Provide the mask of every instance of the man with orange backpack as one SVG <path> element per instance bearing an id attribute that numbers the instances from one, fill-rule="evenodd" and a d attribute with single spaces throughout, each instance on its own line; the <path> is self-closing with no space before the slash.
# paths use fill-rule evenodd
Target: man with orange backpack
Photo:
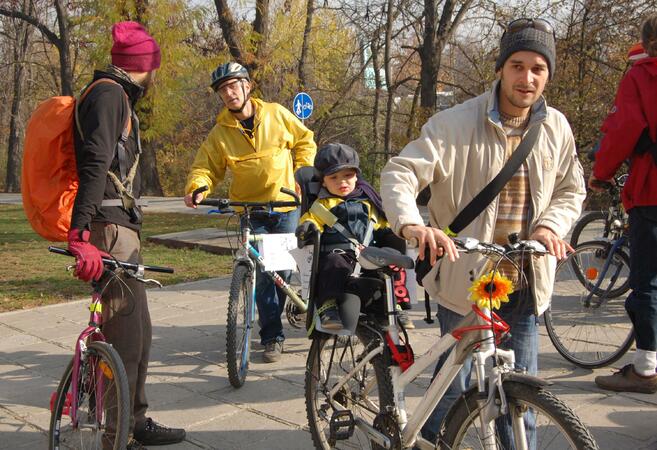
<path id="1" fill-rule="evenodd" d="M 143 284 L 130 279 L 115 280 L 103 274 L 102 254 L 109 253 L 118 259 L 135 263 L 141 261 L 140 247 L 141 211 L 139 205 L 140 179 L 137 167 L 141 151 L 138 119 L 134 110 L 135 103 L 143 96 L 153 82 L 156 70 L 160 65 L 160 49 L 156 42 L 141 25 L 135 22 L 119 22 L 112 27 L 113 45 L 111 51 L 112 63 L 105 71 L 95 71 L 92 83 L 87 88 L 76 105 L 74 141 L 79 184 L 74 203 L 67 246 L 76 259 L 75 275 L 83 281 L 98 281 L 107 285 L 103 289 L 103 333 L 120 355 L 128 375 L 131 397 L 131 428 L 134 438 L 129 441 L 127 449 L 144 449 L 143 445 L 163 445 L 183 441 L 185 430 L 167 428 L 146 417 L 147 403 L 145 387 L 152 333 L 146 294 Z"/>

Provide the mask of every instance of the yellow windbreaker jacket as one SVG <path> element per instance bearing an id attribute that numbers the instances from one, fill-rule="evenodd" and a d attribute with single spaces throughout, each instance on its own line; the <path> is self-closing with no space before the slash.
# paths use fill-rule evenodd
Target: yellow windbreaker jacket
<path id="1" fill-rule="evenodd" d="M 219 114 L 215 125 L 199 149 L 187 180 L 185 192 L 190 193 L 197 188 L 206 185 L 210 188 L 207 192 L 211 193 L 216 185 L 223 180 L 228 167 L 233 177 L 228 196 L 234 201 L 291 201 L 290 196 L 280 192 L 281 187 L 295 190 L 294 171 L 300 167 L 312 165 L 316 151 L 316 145 L 313 139 L 313 132 L 308 129 L 288 110 L 279 104 L 265 102 L 259 99 L 252 98 L 255 109 L 253 139 L 248 135 L 238 120 L 225 107 Z M 284 212 L 294 208 L 278 208 Z"/>

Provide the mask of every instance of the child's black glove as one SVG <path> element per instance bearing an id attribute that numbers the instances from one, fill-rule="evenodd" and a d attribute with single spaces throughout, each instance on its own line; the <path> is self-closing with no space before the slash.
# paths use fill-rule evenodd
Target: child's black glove
<path id="1" fill-rule="evenodd" d="M 312 239 L 313 235 L 318 229 L 314 222 L 309 221 L 305 221 L 299 225 L 296 229 L 295 234 L 297 238 L 297 244 L 298 248 L 303 248 Z"/>

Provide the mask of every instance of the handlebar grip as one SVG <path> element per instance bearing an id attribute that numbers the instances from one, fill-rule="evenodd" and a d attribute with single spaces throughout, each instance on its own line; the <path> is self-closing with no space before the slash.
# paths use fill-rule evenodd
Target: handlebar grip
<path id="1" fill-rule="evenodd" d="M 103 257 L 102 260 L 105 266 L 109 266 L 113 268 L 120 266 L 135 271 L 139 269 L 139 264 L 132 263 L 123 261 L 119 261 L 112 259 Z M 174 273 L 174 269 L 172 268 L 157 266 L 144 265 L 143 267 L 145 271 L 149 271 L 163 273 Z M 49 246 L 48 249 L 50 252 L 63 255 L 72 257 L 74 256 L 69 250 L 53 246 Z"/>
<path id="2" fill-rule="evenodd" d="M 299 197 L 297 193 L 294 191 L 284 187 L 281 187 L 280 191 L 288 195 L 292 196 L 295 200 L 296 201 L 292 204 L 284 205 L 279 205 L 282 206 L 299 206 L 301 202 Z M 275 202 L 278 203 L 280 202 Z"/>
<path id="3" fill-rule="evenodd" d="M 209 190 L 209 188 L 206 184 L 206 186 L 202 186 L 196 189 L 192 192 L 192 202 L 194 205 L 198 205 L 199 203 L 196 202 L 196 196 L 201 193 L 205 192 Z"/>

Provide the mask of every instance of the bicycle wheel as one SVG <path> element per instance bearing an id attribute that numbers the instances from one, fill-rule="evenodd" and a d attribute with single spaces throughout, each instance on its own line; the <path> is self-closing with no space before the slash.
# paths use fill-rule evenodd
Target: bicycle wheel
<path id="1" fill-rule="evenodd" d="M 592 241 L 602 237 L 607 238 L 609 237 L 609 226 L 608 221 L 610 220 L 608 211 L 593 211 L 584 215 L 581 219 L 576 222 L 571 235 L 570 244 L 574 249 L 580 242 Z"/>
<path id="2" fill-rule="evenodd" d="M 528 448 L 561 450 L 565 449 L 594 450 L 598 448 L 595 441 L 587 428 L 569 407 L 547 390 L 520 382 L 507 380 L 502 383 L 508 406 L 508 413 L 496 419 L 494 429 L 497 449 L 513 449 L 517 448 L 513 441 L 513 432 L 509 433 L 512 428 L 504 427 L 505 423 L 510 425 L 514 422 L 523 427 L 526 419 L 525 415 L 528 410 L 532 411 L 535 424 L 535 431 L 526 430 L 527 440 L 535 442 L 535 447 Z M 444 432 L 441 439 L 441 448 L 456 449 L 484 449 L 481 427 L 479 397 L 477 389 L 471 389 L 460 397 L 448 413 L 443 424 Z"/>
<path id="3" fill-rule="evenodd" d="M 252 299 L 252 283 L 253 271 L 246 264 L 237 264 L 234 269 L 229 294 L 226 346 L 227 364 L 229 379 L 232 386 L 239 388 L 244 384 L 248 370 L 250 350 L 250 341 L 253 319 L 252 311 L 254 299 Z"/>
<path id="4" fill-rule="evenodd" d="M 330 421 L 334 411 L 327 398 L 329 391 L 337 384 L 338 380 L 344 376 L 372 349 L 379 345 L 379 339 L 374 337 L 374 333 L 359 325 L 356 336 L 352 336 L 348 340 L 326 335 L 313 339 L 306 363 L 305 393 L 307 417 L 312 439 L 316 449 L 326 450 L 331 448 L 344 449 L 377 449 L 376 444 L 371 443 L 367 435 L 356 427 L 353 434 L 347 439 L 334 440 L 330 434 Z M 359 418 L 372 425 L 377 414 L 387 406 L 393 404 L 393 391 L 390 373 L 382 355 L 377 355 L 352 377 L 334 396 L 335 401 L 352 412 L 354 418 Z"/>
<path id="5" fill-rule="evenodd" d="M 616 252 L 606 273 L 602 273 L 607 256 L 609 245 L 605 242 L 582 243 L 575 251 L 559 264 L 556 271 L 554 289 L 549 309 L 545 313 L 545 323 L 549 338 L 557 350 L 565 359 L 583 368 L 596 368 L 611 364 L 623 356 L 632 345 L 634 336 L 631 323 L 625 311 L 624 305 L 628 288 L 614 288 L 617 284 L 624 285 L 629 282 L 629 262 L 627 256 L 621 251 Z M 601 278 L 602 282 L 596 290 L 595 285 Z"/>
<path id="6" fill-rule="evenodd" d="M 622 296 L 630 290 L 629 269 L 630 265 L 628 256 L 622 247 L 616 248 L 605 273 L 603 273 L 605 264 L 613 248 L 613 243 L 606 241 L 593 241 L 580 244 L 581 250 L 577 259 L 571 259 L 572 270 L 582 285 L 599 297 L 613 298 Z M 598 285 L 600 278 L 602 282 Z"/>
<path id="7" fill-rule="evenodd" d="M 73 390 L 71 384 L 74 361 L 70 361 L 53 400 L 49 436 L 49 449 L 54 450 L 74 448 L 82 450 L 93 449 L 105 450 L 109 448 L 117 450 L 126 448 L 128 438 L 130 411 L 129 386 L 127 376 L 119 355 L 110 345 L 104 342 L 91 342 L 81 358 L 78 374 L 77 398 L 73 399 Z M 72 421 L 71 405 L 75 402 L 77 406 L 76 421 Z M 98 407 L 102 407 L 102 411 L 98 411 Z"/>

